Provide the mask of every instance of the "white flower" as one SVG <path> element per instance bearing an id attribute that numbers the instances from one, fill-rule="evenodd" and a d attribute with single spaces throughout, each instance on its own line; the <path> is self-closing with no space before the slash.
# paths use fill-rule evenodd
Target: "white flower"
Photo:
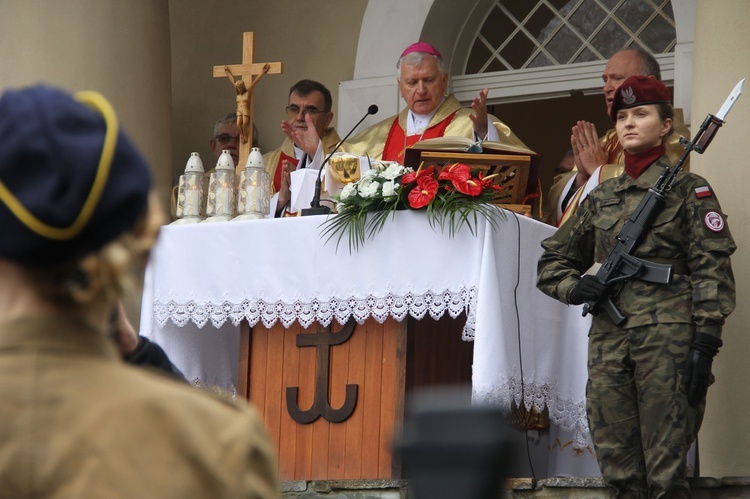
<path id="1" fill-rule="evenodd" d="M 357 189 L 355 184 L 353 183 L 349 183 L 344 186 L 340 194 L 340 200 L 343 201 L 356 194 Z"/>
<path id="2" fill-rule="evenodd" d="M 372 198 L 377 196 L 379 190 L 380 184 L 371 178 L 367 177 L 368 178 L 363 178 L 358 182 L 358 186 L 357 188 L 360 195 L 364 198 Z"/>
<path id="3" fill-rule="evenodd" d="M 361 175 L 361 180 L 363 180 L 376 177 L 378 173 L 377 169 L 369 169 Z"/>
<path id="4" fill-rule="evenodd" d="M 382 184 L 382 191 L 384 198 L 391 198 L 396 196 L 398 191 L 399 186 L 394 180 L 390 180 Z"/>
<path id="5" fill-rule="evenodd" d="M 395 179 L 403 174 L 404 167 L 395 162 L 390 164 L 387 168 L 381 172 L 380 176 L 386 179 L 391 180 Z"/>

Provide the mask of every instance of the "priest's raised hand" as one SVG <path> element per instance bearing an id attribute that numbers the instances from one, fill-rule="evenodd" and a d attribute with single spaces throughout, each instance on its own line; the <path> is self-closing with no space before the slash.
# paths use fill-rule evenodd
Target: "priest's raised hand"
<path id="1" fill-rule="evenodd" d="M 310 114 L 304 114 L 305 127 L 295 126 L 292 121 L 283 120 L 281 126 L 282 130 L 293 143 L 311 157 L 314 157 L 321 142 L 319 134 L 312 120 Z"/>

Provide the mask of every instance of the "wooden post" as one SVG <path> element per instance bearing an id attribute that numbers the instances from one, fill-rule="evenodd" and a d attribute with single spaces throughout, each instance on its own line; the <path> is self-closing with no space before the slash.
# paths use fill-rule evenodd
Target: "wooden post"
<path id="1" fill-rule="evenodd" d="M 254 87 L 265 74 L 281 74 L 283 70 L 281 62 L 265 63 L 253 63 L 254 43 L 254 32 L 244 32 L 243 37 L 243 55 L 241 64 L 213 66 L 213 76 L 219 78 L 229 78 L 235 88 L 237 100 L 238 129 L 240 129 L 239 164 L 234 166 L 238 172 L 243 169 L 249 155 L 252 145 L 253 117 L 253 93 Z"/>

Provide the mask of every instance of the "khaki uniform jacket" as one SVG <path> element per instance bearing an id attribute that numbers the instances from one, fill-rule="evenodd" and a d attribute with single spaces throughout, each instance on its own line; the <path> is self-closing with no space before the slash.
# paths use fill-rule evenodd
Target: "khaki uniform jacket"
<path id="1" fill-rule="evenodd" d="M 673 323 L 695 324 L 696 331 L 720 336 L 724 320 L 735 308 L 735 287 L 730 258 L 736 247 L 717 199 L 706 180 L 691 172 L 681 172 L 671 190 L 666 193 L 664 209 L 659 214 L 634 255 L 647 260 L 658 260 L 676 264 L 687 270 L 675 274 L 672 284 L 655 284 L 635 279 L 627 282 L 613 302 L 627 319 L 625 328 L 656 324 Z M 635 180 L 627 173 L 601 183 L 581 204 L 576 214 L 565 222 L 554 235 L 542 242 L 544 252 L 539 262 L 537 285 L 541 291 L 565 303 L 570 303 L 570 293 L 582 274 L 594 264 L 604 262 L 614 246 L 616 236 L 669 163 L 668 156 L 663 156 Z M 622 329 L 613 324 L 606 313 L 602 312 L 593 320 L 592 330 L 604 332 Z"/>
<path id="2" fill-rule="evenodd" d="M 272 452 L 260 419 L 249 405 L 221 400 L 188 385 L 147 370 L 126 365 L 120 360 L 110 341 L 72 316 L 50 316 L 19 320 L 0 327 L 0 498 L 279 498 L 280 494 Z"/>

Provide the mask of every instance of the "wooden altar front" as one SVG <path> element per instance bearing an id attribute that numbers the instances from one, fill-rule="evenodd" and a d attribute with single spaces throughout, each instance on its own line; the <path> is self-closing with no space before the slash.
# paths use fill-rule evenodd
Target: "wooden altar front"
<path id="1" fill-rule="evenodd" d="M 300 335 L 310 338 L 321 331 L 330 335 L 329 328 L 322 328 L 316 324 L 304 329 L 296 323 L 287 328 L 278 323 L 269 329 L 258 323 L 252 329 L 243 324 L 240 335 L 239 392 L 250 400 L 261 413 L 278 456 L 281 480 L 392 479 L 401 477 L 400 461 L 392 452 L 393 437 L 399 433 L 403 419 L 405 394 L 419 386 L 438 384 L 471 383 L 472 344 L 461 340 L 460 328 L 466 318 L 454 319 L 446 316 L 438 321 L 427 319 L 420 321 L 412 319 L 398 322 L 389 317 L 382 325 L 372 318 L 355 327 L 350 338 L 338 345 L 298 346 Z M 327 419 L 315 402 L 322 396 L 335 416 Z M 347 394 L 347 387 L 356 386 L 351 414 L 346 414 L 352 393 Z M 295 422 L 301 411 L 309 418 L 317 416 L 311 423 Z M 333 333 L 346 328 L 334 322 Z M 296 398 L 287 393 L 298 386 Z M 329 349 L 326 355 L 321 355 L 319 348 Z M 327 366 L 322 366 L 321 358 L 327 358 Z"/>
<path id="2" fill-rule="evenodd" d="M 398 477 L 400 473 L 390 454 L 391 434 L 399 432 L 404 397 L 394 398 L 397 390 L 407 397 L 413 388 L 430 383 L 471 382 L 473 401 L 510 407 L 511 400 L 549 406 L 552 422 L 570 428 L 577 449 L 586 445 L 585 403 L 587 324 L 576 307 L 568 307 L 540 293 L 535 286 L 535 270 L 541 249 L 540 242 L 555 230 L 530 219 L 507 214 L 495 227 L 483 222 L 473 234 L 464 229 L 452 239 L 430 225 L 424 212 L 402 211 L 380 233 L 353 254 L 320 238 L 321 217 L 165 226 L 152 253 L 144 287 L 140 333 L 159 343 L 190 382 L 205 388 L 232 392 L 243 391 L 261 410 L 277 449 L 283 478 Z M 297 347 L 296 335 L 313 336 L 318 330 L 314 324 L 335 324 L 334 332 L 352 316 L 361 323 L 347 342 L 329 347 L 329 403 L 334 410 L 342 407 L 347 384 L 358 384 L 358 397 L 351 417 L 337 424 L 323 419 L 292 427 L 286 404 L 287 388 L 299 387 L 297 405 L 302 412 L 312 407 L 317 358 L 316 347 Z M 383 414 L 391 418 L 391 430 L 377 428 L 378 444 L 353 444 L 376 430 L 370 418 Z M 366 347 L 376 340 L 389 347 L 372 358 L 355 352 L 358 344 Z M 377 363 L 380 369 L 381 391 L 371 392 L 368 375 Z M 365 414 L 372 393 L 380 397 L 377 414 Z M 238 369 L 240 328 L 243 332 L 243 369 Z M 570 468 L 554 464 L 552 474 L 569 473 Z M 387 406 L 383 390 L 390 390 L 391 398 Z M 377 472 L 371 462 L 377 447 Z M 377 339 L 370 334 L 370 328 L 382 332 Z M 381 381 L 390 369 L 392 382 Z M 385 331 L 390 327 L 402 328 L 401 333 Z M 353 449 L 366 449 L 356 458 Z"/>

